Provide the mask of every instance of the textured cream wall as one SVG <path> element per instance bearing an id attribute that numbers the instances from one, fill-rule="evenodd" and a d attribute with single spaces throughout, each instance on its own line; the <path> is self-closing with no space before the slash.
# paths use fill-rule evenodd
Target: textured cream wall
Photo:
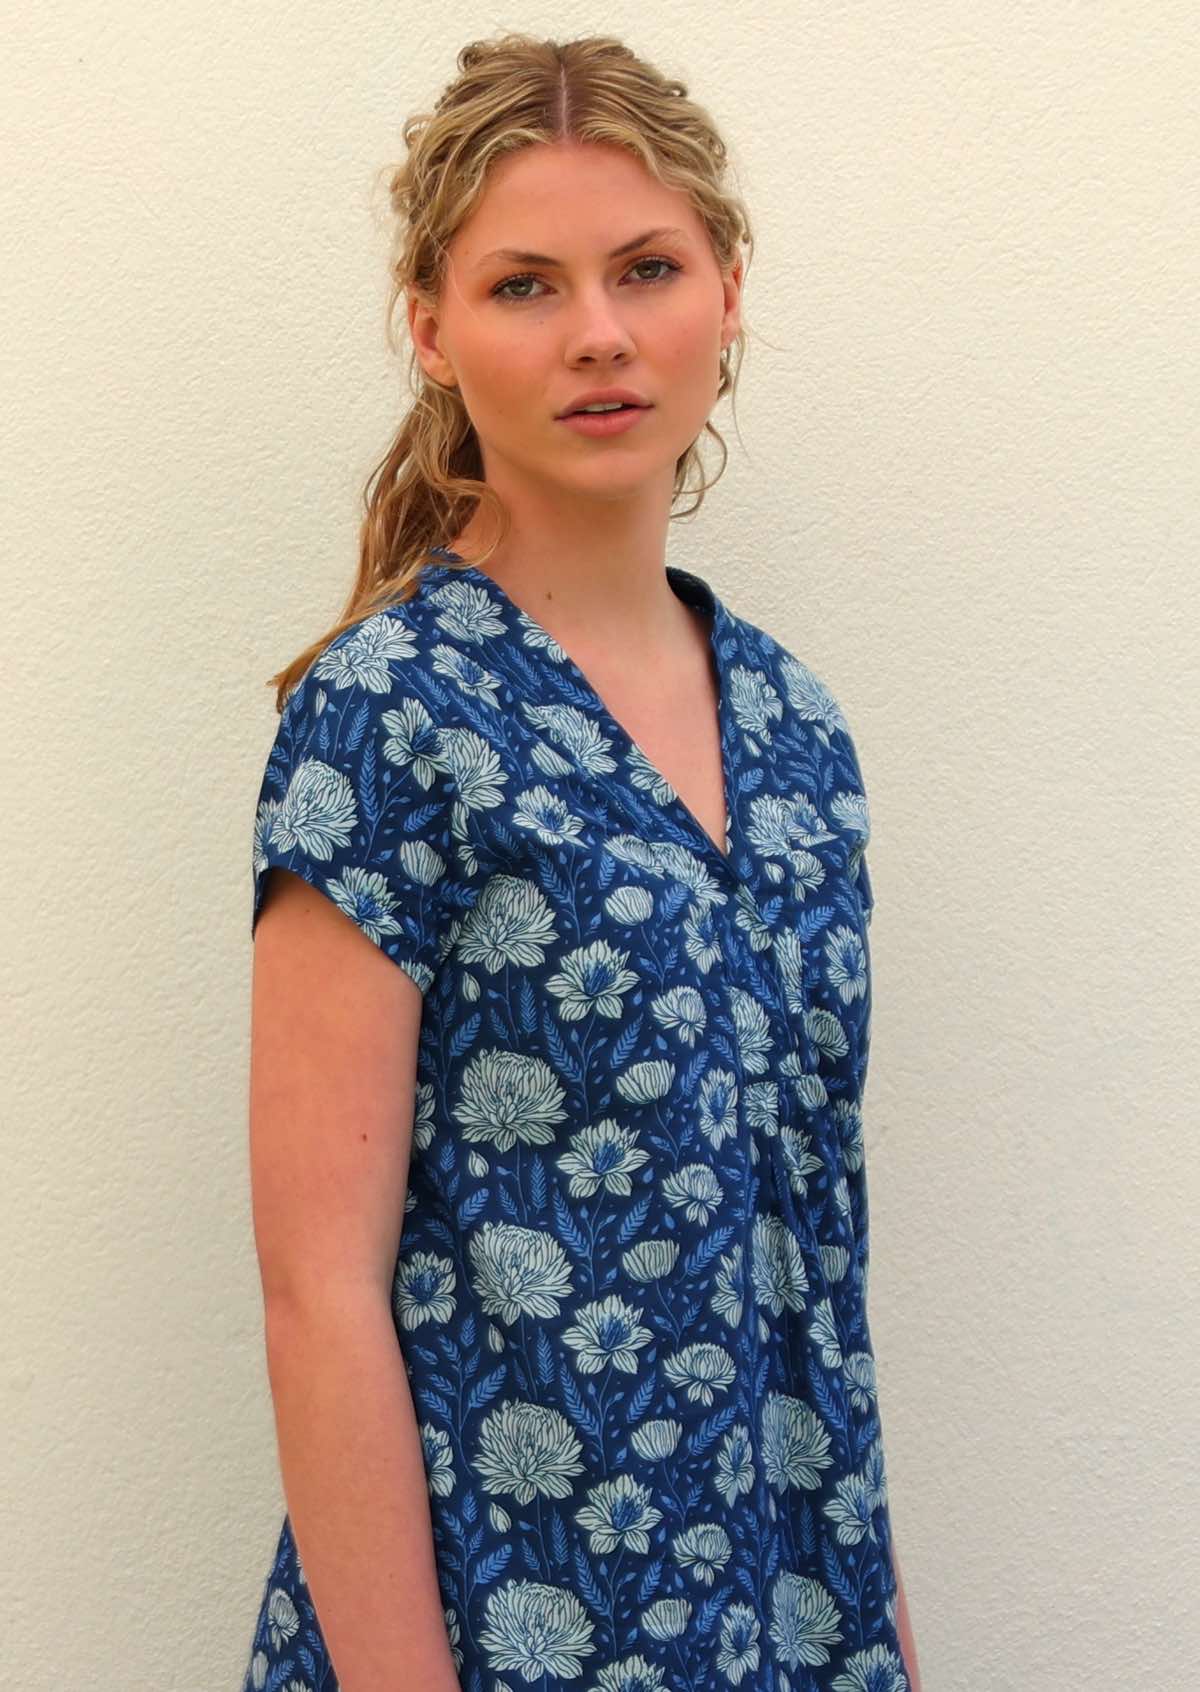
<path id="1" fill-rule="evenodd" d="M 1185 1688 L 1195 1677 L 1197 1300 L 1196 845 L 1200 129 L 1195 8 L 1181 2 L 796 5 L 458 8 L 321 5 L 309 0 L 236 7 L 75 3 L 8 13 L 0 72 L 5 657 L 4 1168 L 3 1684 L 27 1692 L 237 1692 L 281 1510 L 248 1206 L 246 1127 L 251 811 L 275 721 L 263 680 L 333 617 L 352 572 L 359 486 L 388 437 L 402 380 L 382 341 L 383 235 L 372 220 L 372 173 L 397 154 L 401 120 L 440 89 L 462 40 L 507 25 L 572 34 L 608 26 L 689 82 L 725 124 L 760 238 L 745 297 L 752 330 L 727 473 L 694 524 L 674 526 L 670 553 L 819 669 L 847 708 L 873 804 L 875 1018 L 867 1117 L 873 1236 L 872 1309 L 894 1520 L 927 1691 Z"/>

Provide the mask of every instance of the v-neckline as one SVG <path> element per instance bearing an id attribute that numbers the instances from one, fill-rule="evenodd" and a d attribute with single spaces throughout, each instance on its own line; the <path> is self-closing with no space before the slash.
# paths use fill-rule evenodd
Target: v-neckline
<path id="1" fill-rule="evenodd" d="M 697 605 L 709 614 L 708 643 L 715 670 L 718 697 L 717 712 L 725 824 L 725 847 L 724 851 L 663 773 L 603 699 L 593 682 L 557 639 L 538 619 L 512 598 L 498 580 L 447 547 L 430 547 L 430 554 L 456 561 L 447 570 L 448 578 L 462 577 L 478 584 L 564 654 L 560 666 L 593 702 L 597 716 L 605 726 L 605 732 L 628 752 L 632 750 L 661 785 L 672 795 L 668 802 L 703 844 L 707 854 L 718 861 L 726 874 L 733 875 L 733 798 L 727 692 L 720 646 L 725 610 L 719 598 L 703 577 L 669 564 L 664 567 L 669 584 L 682 603 Z"/>

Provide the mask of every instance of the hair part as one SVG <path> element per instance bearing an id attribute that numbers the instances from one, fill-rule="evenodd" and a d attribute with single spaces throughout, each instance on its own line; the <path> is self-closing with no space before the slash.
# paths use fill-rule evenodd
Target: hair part
<path id="1" fill-rule="evenodd" d="M 431 308 L 439 300 L 446 275 L 448 243 L 482 198 L 492 163 L 525 147 L 569 142 L 623 146 L 662 183 L 687 193 L 704 223 L 723 276 L 731 271 L 744 244 L 748 265 L 754 244 L 746 207 L 727 182 L 728 152 L 708 111 L 691 99 L 684 82 L 666 77 L 613 36 L 597 35 L 559 43 L 514 32 L 466 44 L 457 55 L 458 73 L 429 112 L 412 115 L 403 128 L 406 159 L 390 173 L 389 198 L 395 221 L 387 312 L 388 344 L 395 351 L 395 312 L 410 290 Z M 481 503 L 492 510 L 498 530 L 489 558 L 508 530 L 503 502 L 484 480 L 480 446 L 460 393 L 429 378 L 412 348 L 410 352 L 409 381 L 414 398 L 389 447 L 364 484 L 357 574 L 338 622 L 272 678 L 278 711 L 316 657 L 345 629 L 388 606 L 412 598 L 430 549 L 458 533 Z M 707 420 L 702 433 L 713 435 L 723 455 L 716 477 L 705 483 L 698 437 L 676 461 L 672 503 L 694 491 L 694 504 L 671 513 L 671 520 L 693 515 L 726 467 L 728 452 L 720 432 Z M 721 352 L 718 397 L 734 396 L 747 338 L 744 325 Z"/>

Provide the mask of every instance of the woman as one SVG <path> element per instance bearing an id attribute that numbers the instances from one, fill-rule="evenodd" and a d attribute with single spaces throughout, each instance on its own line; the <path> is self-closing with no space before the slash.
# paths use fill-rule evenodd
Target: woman
<path id="1" fill-rule="evenodd" d="M 405 131 L 411 153 L 391 184 L 401 232 L 395 275 L 422 375 L 418 396 L 369 492 L 358 579 L 341 623 L 276 678 L 282 712 L 255 826 L 251 1160 L 269 1368 L 287 1510 L 264 1591 L 245 1685 L 366 1692 L 549 1689 L 894 1689 L 917 1684 L 894 1566 L 866 1296 L 867 1204 L 860 1110 L 869 1022 L 867 808 L 854 746 L 837 702 L 803 662 L 724 606 L 702 575 L 664 565 L 668 524 L 740 344 L 745 210 L 724 184 L 725 151 L 705 111 L 613 39 L 551 44 L 512 36 L 467 47 L 435 113 Z"/>

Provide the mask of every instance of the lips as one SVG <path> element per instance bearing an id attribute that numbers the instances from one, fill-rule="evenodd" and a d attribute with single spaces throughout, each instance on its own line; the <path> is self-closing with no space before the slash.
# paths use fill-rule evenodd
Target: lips
<path id="1" fill-rule="evenodd" d="M 581 395 L 574 405 L 556 415 L 560 418 L 575 414 L 586 409 L 589 405 L 614 403 L 632 409 L 649 409 L 650 402 L 644 401 L 638 391 L 625 389 L 618 386 L 612 386 L 606 389 L 596 389 Z"/>

